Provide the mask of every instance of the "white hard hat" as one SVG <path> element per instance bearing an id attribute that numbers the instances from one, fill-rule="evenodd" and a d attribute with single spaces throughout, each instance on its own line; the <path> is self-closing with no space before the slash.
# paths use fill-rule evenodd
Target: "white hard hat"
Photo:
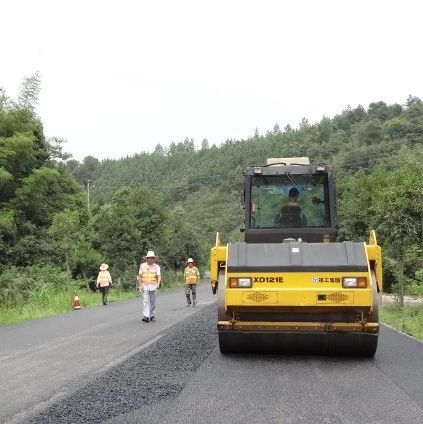
<path id="1" fill-rule="evenodd" d="M 192 258 L 188 258 L 187 263 L 194 263 L 193 259 Z"/>
<path id="2" fill-rule="evenodd" d="M 155 258 L 155 255 L 154 251 L 151 250 L 147 252 L 146 257 L 146 258 L 153 257 Z"/>

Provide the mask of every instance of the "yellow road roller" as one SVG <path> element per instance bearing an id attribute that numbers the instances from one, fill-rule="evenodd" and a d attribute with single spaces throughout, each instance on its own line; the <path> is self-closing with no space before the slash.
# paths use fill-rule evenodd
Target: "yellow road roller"
<path id="1" fill-rule="evenodd" d="M 218 320 L 217 325 L 221 353 L 255 352 L 325 354 L 372 357 L 376 353 L 379 329 L 378 310 L 382 288 L 382 272 L 381 249 L 377 244 L 375 232 L 371 231 L 368 243 L 355 241 L 336 241 L 336 199 L 332 167 L 324 164 L 310 164 L 308 158 L 276 158 L 268 160 L 266 165 L 248 167 L 244 174 L 245 180 L 243 202 L 245 213 L 245 223 L 242 228 L 246 241 L 221 246 L 218 234 L 215 247 L 211 249 L 210 274 L 212 290 L 218 297 Z"/>

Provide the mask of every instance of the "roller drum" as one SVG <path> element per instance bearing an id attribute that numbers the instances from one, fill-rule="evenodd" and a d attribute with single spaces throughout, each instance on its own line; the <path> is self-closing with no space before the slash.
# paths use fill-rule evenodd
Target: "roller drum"
<path id="1" fill-rule="evenodd" d="M 261 333 L 230 331 L 231 332 L 219 331 L 219 341 L 220 351 L 225 354 L 234 353 L 251 353 L 292 354 L 354 356 L 373 357 L 376 351 L 378 338 L 377 334 L 349 333 L 295 333 L 271 332 Z"/>
<path id="2" fill-rule="evenodd" d="M 371 334 L 364 332 L 339 332 L 333 331 L 325 332 L 295 331 L 250 331 L 224 330 L 218 329 L 220 351 L 224 354 L 237 353 L 251 353 L 292 354 L 321 355 L 350 356 L 373 357 L 376 353 L 378 341 L 378 334 Z M 378 323 L 379 296 L 375 276 L 372 271 L 373 311 L 367 316 L 367 322 Z M 218 320 L 223 321 L 228 319 L 225 309 L 223 292 L 220 292 L 220 297 L 218 301 Z M 219 286 L 223 287 L 224 282 L 219 282 Z M 219 275 L 222 279 L 225 277 Z"/>

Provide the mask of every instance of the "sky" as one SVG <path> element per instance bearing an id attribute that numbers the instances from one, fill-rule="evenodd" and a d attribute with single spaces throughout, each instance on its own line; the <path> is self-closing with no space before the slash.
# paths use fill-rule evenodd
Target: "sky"
<path id="1" fill-rule="evenodd" d="M 287 123 L 295 128 L 304 116 L 311 122 L 319 121 L 324 116 L 332 117 L 346 108 L 382 100 L 388 103 L 404 103 L 409 94 L 423 98 L 423 67 L 421 18 L 423 14 L 423 5 L 420 1 L 268 0 L 172 0 L 139 1 L 71 0 L 0 0 L 0 84 L 10 97 L 16 97 L 23 79 L 39 71 L 43 85 L 37 112 L 43 122 L 46 136 L 66 139 L 65 150 L 79 160 L 90 154 L 101 159 L 123 157 L 137 153 L 153 151 L 158 142 L 163 146 L 192 137 L 198 147 L 204 138 L 216 146 L 228 139 L 240 139 L 252 136 L 256 127 L 262 135 L 277 123 L 283 128 Z"/>

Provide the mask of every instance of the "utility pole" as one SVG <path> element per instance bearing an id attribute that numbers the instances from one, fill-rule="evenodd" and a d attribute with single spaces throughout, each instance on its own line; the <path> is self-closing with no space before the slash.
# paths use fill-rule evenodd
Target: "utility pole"
<path id="1" fill-rule="evenodd" d="M 88 179 L 87 182 L 87 208 L 89 215 L 90 213 L 90 179 Z"/>

